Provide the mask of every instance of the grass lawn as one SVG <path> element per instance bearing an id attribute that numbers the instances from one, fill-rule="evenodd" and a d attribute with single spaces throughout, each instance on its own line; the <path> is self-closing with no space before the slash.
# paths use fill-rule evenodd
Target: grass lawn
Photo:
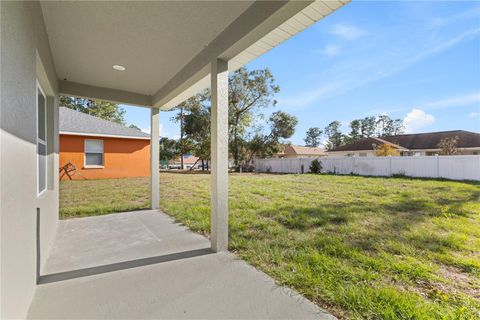
<path id="1" fill-rule="evenodd" d="M 230 250 L 282 283 L 292 287 L 340 318 L 365 319 L 480 319 L 480 184 L 403 178 L 374 178 L 354 176 L 316 175 L 270 175 L 232 174 L 230 178 L 229 206 L 230 210 Z M 144 208 L 148 207 L 149 184 L 147 178 L 61 182 L 60 210 L 62 218 Z M 161 173 L 161 209 L 195 231 L 209 234 L 209 175 Z"/>

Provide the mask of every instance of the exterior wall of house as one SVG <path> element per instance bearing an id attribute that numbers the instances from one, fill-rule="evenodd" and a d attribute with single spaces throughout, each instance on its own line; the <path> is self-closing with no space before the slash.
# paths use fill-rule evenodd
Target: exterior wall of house
<path id="1" fill-rule="evenodd" d="M 1 228 L 0 315 L 1 319 L 25 318 L 36 286 L 37 268 L 43 265 L 55 233 L 58 219 L 58 129 L 57 79 L 40 8 L 39 2 L 14 2 L 0 1 L 1 54 L 0 139 L 0 210 Z M 47 116 L 46 135 L 47 144 L 46 153 L 47 173 L 46 190 L 37 197 L 37 134 L 36 130 L 37 118 L 37 81 L 45 92 Z M 41 253 L 37 257 L 37 244 Z M 39 214 L 39 224 L 37 224 L 37 210 Z M 37 241 L 37 226 L 40 234 Z"/>
<path id="2" fill-rule="evenodd" d="M 372 150 L 365 150 L 361 151 L 329 151 L 327 152 L 327 156 L 332 157 L 354 156 L 357 157 L 375 157 L 375 152 Z"/>
<path id="3" fill-rule="evenodd" d="M 285 154 L 281 157 L 286 158 L 317 158 L 321 156 L 325 156 L 326 154 L 319 155 L 305 154 Z"/>
<path id="4" fill-rule="evenodd" d="M 150 176 L 150 140 L 142 139 L 134 139 L 102 137 L 67 135 L 60 135 L 60 169 L 70 161 L 76 168 L 76 173 L 70 177 L 61 171 L 60 176 L 60 180 L 79 179 L 97 179 Z M 104 148 L 104 164 L 103 168 L 85 168 L 84 162 L 85 156 L 84 149 L 86 139 L 96 139 L 103 140 Z"/>

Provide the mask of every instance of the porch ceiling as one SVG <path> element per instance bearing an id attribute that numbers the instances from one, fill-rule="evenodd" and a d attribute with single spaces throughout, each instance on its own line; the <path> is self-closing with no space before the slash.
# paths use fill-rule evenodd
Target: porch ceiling
<path id="1" fill-rule="evenodd" d="M 41 1 L 42 11 L 60 86 L 61 93 L 110 100 L 122 103 L 169 108 L 208 86 L 209 63 L 217 58 L 229 60 L 229 70 L 234 70 L 277 45 L 344 4 L 347 1 L 325 1 L 213 1 L 163 1 L 131 2 Z M 115 71 L 112 65 L 123 65 L 126 71 Z"/>

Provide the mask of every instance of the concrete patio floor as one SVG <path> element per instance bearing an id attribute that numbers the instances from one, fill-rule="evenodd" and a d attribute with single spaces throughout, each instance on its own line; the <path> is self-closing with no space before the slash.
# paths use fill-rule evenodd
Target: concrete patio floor
<path id="1" fill-rule="evenodd" d="M 177 319 L 181 318 L 198 319 L 336 319 L 311 302 L 287 288 L 278 286 L 271 278 L 228 253 L 217 254 L 210 251 L 208 239 L 174 223 L 172 219 L 158 211 L 147 210 L 60 221 L 55 242 L 40 278 L 28 316 L 31 319 L 160 319 Z"/>

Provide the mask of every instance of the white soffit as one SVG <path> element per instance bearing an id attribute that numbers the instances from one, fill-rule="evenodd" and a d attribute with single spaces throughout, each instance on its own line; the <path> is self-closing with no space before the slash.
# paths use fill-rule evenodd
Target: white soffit
<path id="1" fill-rule="evenodd" d="M 265 53 L 308 27 L 351 1 L 352 0 L 317 0 L 312 3 L 277 27 L 262 38 L 233 58 L 229 60 L 228 71 L 234 71 Z M 170 109 L 204 89 L 210 87 L 210 75 L 208 74 L 171 100 L 161 105 L 161 109 L 166 110 Z M 204 70 L 207 74 L 210 70 Z"/>
<path id="2" fill-rule="evenodd" d="M 73 83 L 128 92 L 142 95 L 151 96 L 168 81 L 187 63 L 202 51 L 214 39 L 251 5 L 254 1 L 65 1 L 40 1 L 41 7 L 58 78 Z M 125 71 L 114 70 L 114 65 L 126 67 Z"/>
<path id="3" fill-rule="evenodd" d="M 41 5 L 59 82 L 59 90 L 61 94 L 101 99 L 127 104 L 160 108 L 167 111 L 210 85 L 210 62 L 217 58 L 229 61 L 229 71 L 234 71 L 346 4 L 350 0 L 326 0 L 308 1 L 188 1 L 147 1 L 143 2 L 127 1 L 96 1 L 92 2 L 80 1 L 42 1 Z M 113 70 L 114 65 L 126 66 L 126 71 Z"/>

